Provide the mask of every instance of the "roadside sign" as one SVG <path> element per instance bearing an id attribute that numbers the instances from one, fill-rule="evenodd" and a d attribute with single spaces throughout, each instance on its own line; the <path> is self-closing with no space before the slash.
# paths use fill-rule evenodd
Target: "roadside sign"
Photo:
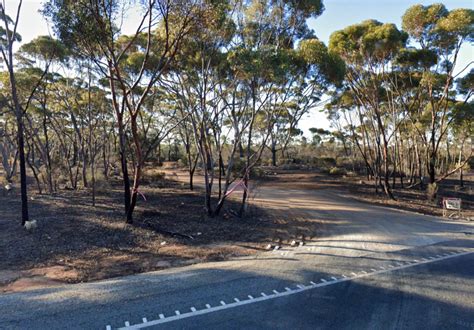
<path id="1" fill-rule="evenodd" d="M 461 216 L 462 202 L 460 198 L 443 198 L 443 215 L 444 217 L 448 216 L 450 217 L 455 214 L 457 213 L 460 217 Z M 450 210 L 452 211 L 456 211 L 448 215 L 448 214 Z"/>

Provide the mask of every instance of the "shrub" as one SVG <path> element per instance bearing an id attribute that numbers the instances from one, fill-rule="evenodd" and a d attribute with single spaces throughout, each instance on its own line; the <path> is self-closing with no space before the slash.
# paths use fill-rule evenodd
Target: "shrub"
<path id="1" fill-rule="evenodd" d="M 346 170 L 343 168 L 336 167 L 332 167 L 329 172 L 330 175 L 344 175 L 346 174 Z"/>

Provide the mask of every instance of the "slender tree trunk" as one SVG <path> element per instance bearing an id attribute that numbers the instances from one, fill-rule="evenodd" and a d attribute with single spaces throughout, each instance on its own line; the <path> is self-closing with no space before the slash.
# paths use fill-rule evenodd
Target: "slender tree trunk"
<path id="1" fill-rule="evenodd" d="M 130 187 L 130 182 L 126 154 L 126 147 L 125 134 L 121 115 L 118 120 L 119 132 L 119 149 L 121 165 L 124 193 L 124 205 L 125 213 L 127 216 L 129 211 L 131 198 Z"/>
<path id="2" fill-rule="evenodd" d="M 276 144 L 273 140 L 271 145 L 272 161 L 272 166 L 277 166 L 277 160 L 276 156 L 277 152 L 276 148 Z"/>

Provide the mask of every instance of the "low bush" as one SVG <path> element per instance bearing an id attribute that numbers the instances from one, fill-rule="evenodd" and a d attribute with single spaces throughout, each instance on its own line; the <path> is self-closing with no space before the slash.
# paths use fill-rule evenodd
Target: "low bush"
<path id="1" fill-rule="evenodd" d="M 329 171 L 329 174 L 332 175 L 344 175 L 346 174 L 346 170 L 343 168 L 336 167 L 332 167 Z"/>

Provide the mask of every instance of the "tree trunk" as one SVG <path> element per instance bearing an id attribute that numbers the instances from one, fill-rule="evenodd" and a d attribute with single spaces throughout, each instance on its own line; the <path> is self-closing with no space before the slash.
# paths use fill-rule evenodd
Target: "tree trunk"
<path id="1" fill-rule="evenodd" d="M 274 142 L 273 141 L 271 146 L 272 160 L 272 166 L 277 166 L 277 161 L 276 156 L 277 152 L 276 147 Z"/>

